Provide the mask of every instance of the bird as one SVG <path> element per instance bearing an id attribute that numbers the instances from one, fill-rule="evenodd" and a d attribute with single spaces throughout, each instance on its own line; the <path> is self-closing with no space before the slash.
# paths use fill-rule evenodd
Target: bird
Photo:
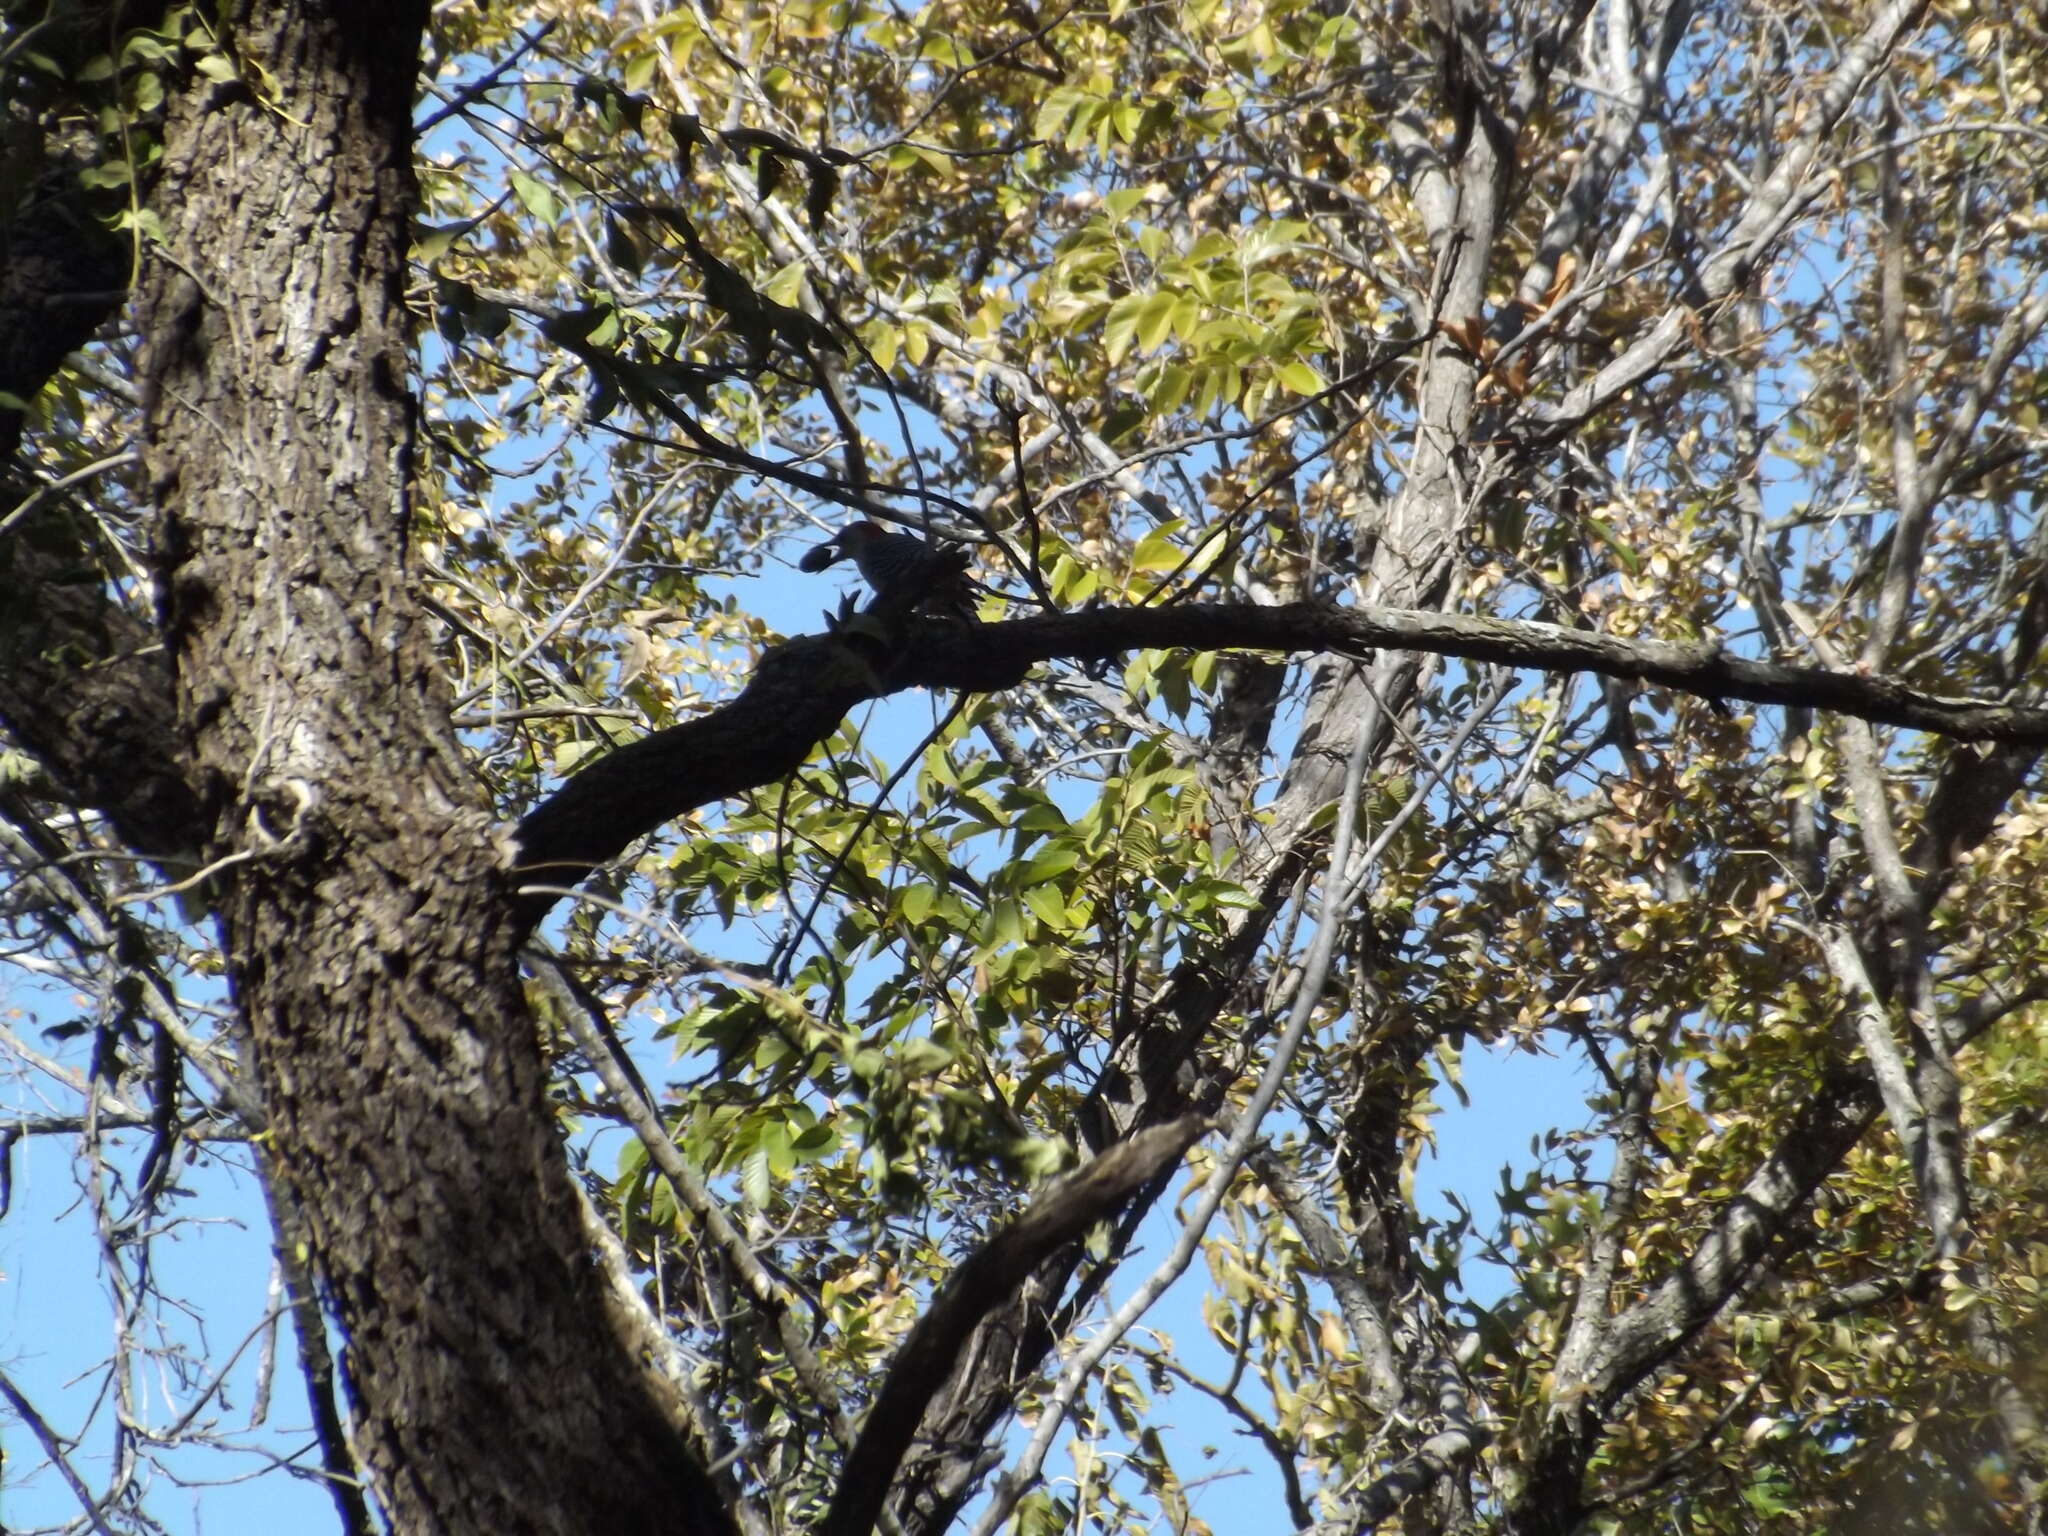
<path id="1" fill-rule="evenodd" d="M 910 534 L 889 531 L 872 522 L 856 521 L 841 529 L 834 537 L 806 552 L 798 562 L 800 570 L 815 573 L 848 558 L 852 559 L 866 584 L 874 591 L 878 602 L 905 611 L 928 611 L 975 622 L 974 584 L 967 576 L 968 554 L 957 546 L 938 546 Z"/>

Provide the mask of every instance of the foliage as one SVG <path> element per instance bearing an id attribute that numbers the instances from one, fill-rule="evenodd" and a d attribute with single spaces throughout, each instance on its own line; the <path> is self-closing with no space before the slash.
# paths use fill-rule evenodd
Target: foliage
<path id="1" fill-rule="evenodd" d="M 1357 9 L 1290 1 L 707 5 L 441 6 L 423 76 L 413 280 L 424 438 L 413 547 L 473 768 L 508 821 L 607 751 L 711 710 L 833 594 L 792 560 L 857 506 L 973 542 L 985 617 L 1223 597 L 1440 607 L 1895 675 L 1936 692 L 2041 700 L 2048 551 L 2040 501 L 2048 171 L 2037 129 L 2048 41 L 2022 6 L 1934 4 L 1842 102 L 1827 97 L 1887 15 L 1862 7 L 1515 6 Z M 856 1421 L 949 1274 L 1051 1176 L 1187 1104 L 1233 1123 L 1305 986 L 1311 1024 L 1264 1137 L 1204 1238 L 1200 1317 L 1224 1370 L 1165 1333 L 1129 1333 L 1079 1397 L 1048 1479 L 997 1512 L 1020 1529 L 1202 1530 L 1207 1451 L 1173 1427 L 1211 1400 L 1247 1432 L 1243 1464 L 1301 1520 L 1360 1527 L 1381 1498 L 1414 1530 L 1995 1531 L 2039 1516 L 2042 1144 L 2048 838 L 2033 755 L 1478 663 L 1142 652 L 1118 670 L 1056 665 L 1003 696 L 876 705 L 787 780 L 691 814 L 603 873 L 543 934 L 655 1084 L 663 1127 L 792 1297 L 841 1408 Z M 815 1520 L 847 1450 L 827 1403 L 615 1103 L 556 997 L 534 983 L 564 1135 L 694 1381 L 699 1434 L 774 1531 Z M 41 885 L 10 901 L 17 974 L 62 977 L 87 1024 L 44 1069 L 68 1102 L 22 1126 L 68 1136 L 93 1077 L 133 1112 L 85 1131 L 93 1180 L 190 1216 L 177 1191 L 138 1186 L 145 1159 L 205 1160 L 234 1117 L 201 1076 L 158 1073 L 135 976 L 166 977 L 197 1034 L 230 1049 L 212 930 L 129 862 L 64 864 L 125 937 L 95 943 Z M 147 611 L 146 487 L 129 465 L 134 337 L 115 326 L 32 403 L 27 466 L 68 488 L 123 602 Z M 136 190 L 106 221 L 146 245 L 153 116 L 171 79 L 236 80 L 263 99 L 262 68 L 183 5 L 82 62 L 39 58 L 13 12 L 1 45 L 100 113 L 86 185 Z M 1561 1104 L 1537 1154 L 1433 1218 L 1414 1185 L 1471 1052 L 1575 1063 L 1584 1104 Z M 995 1385 L 1025 1427 L 1040 1424 L 1063 1357 L 1153 1265 L 1219 1158 L 1220 1139 L 1051 1277 L 1043 1346 Z M 25 761 L 5 796 L 11 872 L 109 845 L 90 819 L 63 819 Z M 1335 769 L 1364 740 L 1358 862 L 1333 877 Z M 1826 1141 L 1823 1110 L 1854 1126 L 1805 1187 L 1759 1205 L 1758 1170 Z M 895 1518 L 981 1516 L 933 1470 Z M 147 1239 L 108 1224 L 109 1264 L 149 1295 Z M 1919 1121 L 1869 1085 L 1887 1041 Z M 152 1151 L 150 1103 L 169 1083 L 183 1137 Z M 1305 956 L 1328 907 L 1340 958 L 1326 977 Z M 1962 1212 L 1933 1195 L 1943 1156 L 1967 1174 Z M 1444 1463 L 1399 1486 L 1434 1435 Z M 1695 1266 L 1748 1242 L 1731 1273 Z"/>

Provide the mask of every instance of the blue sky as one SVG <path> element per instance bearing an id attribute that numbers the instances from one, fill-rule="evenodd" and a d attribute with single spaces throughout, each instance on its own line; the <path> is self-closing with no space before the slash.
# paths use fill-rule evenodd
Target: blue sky
<path id="1" fill-rule="evenodd" d="M 170 1453 L 167 1462 L 194 1485 L 184 1489 L 156 1480 L 144 1506 L 176 1533 L 314 1531 L 332 1528 L 332 1504 L 323 1490 L 289 1476 L 248 1477 L 311 1442 L 302 1383 L 288 1323 L 277 1330 L 269 1417 L 252 1432 L 248 1429 L 262 1357 L 260 1340 L 247 1343 L 269 1313 L 270 1229 L 254 1180 L 230 1165 L 246 1161 L 246 1149 L 230 1148 L 191 1163 L 177 1182 L 196 1198 L 170 1203 L 176 1226 L 151 1244 L 156 1284 L 192 1310 L 160 1309 L 163 1342 L 189 1357 L 193 1374 L 185 1381 L 154 1370 L 138 1373 L 134 1385 L 143 1421 L 159 1428 L 175 1422 L 192 1402 L 196 1384 L 227 1367 L 226 1390 L 197 1420 L 257 1448 L 247 1455 L 198 1448 Z M 75 1163 L 74 1136 L 26 1137 L 14 1150 L 13 1206 L 0 1226 L 0 1365 L 61 1436 L 77 1435 L 104 1387 L 114 1341 L 112 1293 Z M 80 1504 L 21 1421 L 0 1412 L 7 1475 L 0 1485 L 0 1530 L 20 1532 L 79 1519 Z M 50 992 L 13 966 L 0 965 L 0 1018 L 35 1047 L 41 1027 L 80 1011 L 68 995 Z M 113 1452 L 111 1420 L 103 1413 L 71 1455 L 87 1484 L 104 1488 Z M 0 1079 L 0 1117 L 70 1105 L 19 1074 Z M 50 1051 L 75 1067 L 82 1051 Z M 139 1137 L 123 1133 L 116 1145 L 137 1148 Z"/>

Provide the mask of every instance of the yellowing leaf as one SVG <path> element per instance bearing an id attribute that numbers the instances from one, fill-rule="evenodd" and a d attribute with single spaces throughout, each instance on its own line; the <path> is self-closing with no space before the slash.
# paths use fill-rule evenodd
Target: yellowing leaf
<path id="1" fill-rule="evenodd" d="M 1303 360 L 1294 360 L 1282 364 L 1274 372 L 1281 383 L 1298 395 L 1309 396 L 1319 393 L 1327 387 L 1327 382 L 1313 365 Z"/>

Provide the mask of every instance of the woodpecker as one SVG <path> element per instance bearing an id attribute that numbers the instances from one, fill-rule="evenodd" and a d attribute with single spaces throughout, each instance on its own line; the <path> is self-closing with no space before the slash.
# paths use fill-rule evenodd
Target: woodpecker
<path id="1" fill-rule="evenodd" d="M 927 610 L 975 622 L 973 584 L 966 575 L 967 557 L 961 548 L 936 546 L 907 533 L 890 532 L 873 523 L 862 521 L 850 524 L 831 539 L 807 552 L 799 561 L 799 568 L 807 572 L 819 571 L 850 557 L 879 601 L 900 606 L 899 611 Z"/>

